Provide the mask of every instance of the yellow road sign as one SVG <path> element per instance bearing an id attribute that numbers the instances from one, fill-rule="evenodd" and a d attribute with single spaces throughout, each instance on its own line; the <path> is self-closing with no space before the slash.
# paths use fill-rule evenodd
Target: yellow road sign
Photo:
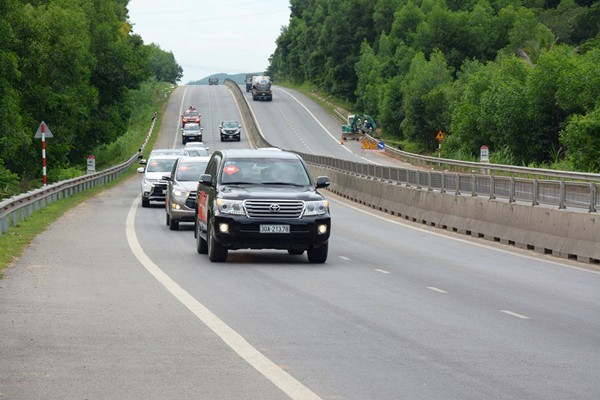
<path id="1" fill-rule="evenodd" d="M 445 136 L 442 130 L 440 130 L 437 132 L 436 139 L 440 141 L 441 141 L 445 139 Z"/>

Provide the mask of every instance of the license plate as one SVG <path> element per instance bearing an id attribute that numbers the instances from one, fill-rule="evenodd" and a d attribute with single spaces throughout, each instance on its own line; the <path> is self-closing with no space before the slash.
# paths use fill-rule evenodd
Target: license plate
<path id="1" fill-rule="evenodd" d="M 260 225 L 260 233 L 290 233 L 290 226 L 288 225 Z"/>

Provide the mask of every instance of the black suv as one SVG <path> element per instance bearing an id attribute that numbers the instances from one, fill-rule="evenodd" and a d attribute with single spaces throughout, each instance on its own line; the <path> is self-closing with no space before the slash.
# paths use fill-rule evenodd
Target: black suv
<path id="1" fill-rule="evenodd" d="M 306 251 L 310 263 L 325 263 L 328 253 L 328 242 L 331 227 L 328 201 L 316 190 L 330 186 L 329 177 L 322 176 L 313 181 L 303 160 L 296 154 L 284 151 L 262 150 L 221 150 L 213 153 L 207 166 L 206 173 L 200 176 L 196 195 L 195 228 L 196 246 L 198 253 L 207 253 L 212 262 L 225 262 L 229 250 L 244 249 L 276 249 L 287 250 L 289 254 L 299 255 Z"/>

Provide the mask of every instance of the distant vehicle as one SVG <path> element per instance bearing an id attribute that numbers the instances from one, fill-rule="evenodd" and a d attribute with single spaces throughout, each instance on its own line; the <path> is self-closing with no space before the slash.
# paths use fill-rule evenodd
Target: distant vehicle
<path id="1" fill-rule="evenodd" d="M 275 249 L 286 250 L 291 255 L 300 255 L 306 251 L 310 263 L 323 263 L 327 260 L 331 221 L 328 201 L 317 191 L 330 185 L 329 177 L 321 176 L 313 181 L 304 162 L 298 154 L 283 151 L 236 149 L 214 151 L 204 174 L 200 176 L 196 195 L 195 226 L 196 249 L 198 253 L 207 254 L 211 262 L 226 262 L 228 250 L 247 249 Z"/>
<path id="2" fill-rule="evenodd" d="M 184 146 L 187 142 L 196 141 L 202 141 L 202 129 L 198 123 L 192 123 L 188 122 L 185 126 L 183 126 L 181 130 L 182 138 L 182 143 Z"/>
<path id="3" fill-rule="evenodd" d="M 194 217 L 196 198 L 196 188 L 200 175 L 204 173 L 209 159 L 208 155 L 203 157 L 181 157 L 176 160 L 172 170 L 169 175 L 164 177 L 167 182 L 167 187 L 165 204 L 166 218 L 166 222 L 170 230 L 178 230 L 180 222 L 194 222 Z"/>
<path id="4" fill-rule="evenodd" d="M 219 81 L 220 80 L 216 77 L 210 77 L 208 80 L 209 85 L 218 85 Z"/>
<path id="5" fill-rule="evenodd" d="M 252 94 L 253 100 L 263 100 L 272 101 L 271 80 L 269 76 L 254 76 L 252 79 Z"/>
<path id="6" fill-rule="evenodd" d="M 229 121 L 223 121 L 220 126 L 220 137 L 222 142 L 230 140 L 241 141 L 241 130 L 242 126 L 236 121 L 231 120 Z"/>
<path id="7" fill-rule="evenodd" d="M 210 156 L 211 154 L 210 149 L 202 142 L 187 142 L 183 148 L 183 150 L 187 156 Z"/>
<path id="8" fill-rule="evenodd" d="M 252 91 L 252 80 L 254 75 L 252 74 L 247 74 L 245 80 L 246 93 Z"/>
<path id="9" fill-rule="evenodd" d="M 183 149 L 179 148 L 163 148 L 159 149 L 154 149 L 152 150 L 150 155 L 178 155 L 184 155 Z"/>
<path id="10" fill-rule="evenodd" d="M 166 197 L 167 182 L 163 177 L 170 173 L 176 160 L 183 155 L 181 154 L 165 154 L 155 153 L 150 155 L 149 159 L 145 167 L 139 167 L 136 172 L 144 174 L 141 182 L 142 202 L 142 207 L 149 207 L 151 201 L 164 201 Z"/>
<path id="11" fill-rule="evenodd" d="M 182 117 L 182 127 L 183 127 L 189 122 L 194 123 L 201 124 L 201 114 L 192 106 L 188 106 L 190 107 L 186 110 L 185 110 L 181 117 Z"/>

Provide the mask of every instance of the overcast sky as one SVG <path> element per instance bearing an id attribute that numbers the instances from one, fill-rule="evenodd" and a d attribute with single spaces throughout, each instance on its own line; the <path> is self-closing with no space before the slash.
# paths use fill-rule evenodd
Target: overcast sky
<path id="1" fill-rule="evenodd" d="M 180 85 L 217 73 L 263 72 L 268 66 L 268 59 L 275 49 L 275 41 L 279 35 L 282 27 L 288 25 L 290 13 L 289 0 L 136 0 L 130 0 L 128 7 L 130 21 L 133 26 L 133 32 L 141 36 L 146 44 L 155 43 L 162 49 L 173 53 L 177 62 L 184 70 Z"/>

